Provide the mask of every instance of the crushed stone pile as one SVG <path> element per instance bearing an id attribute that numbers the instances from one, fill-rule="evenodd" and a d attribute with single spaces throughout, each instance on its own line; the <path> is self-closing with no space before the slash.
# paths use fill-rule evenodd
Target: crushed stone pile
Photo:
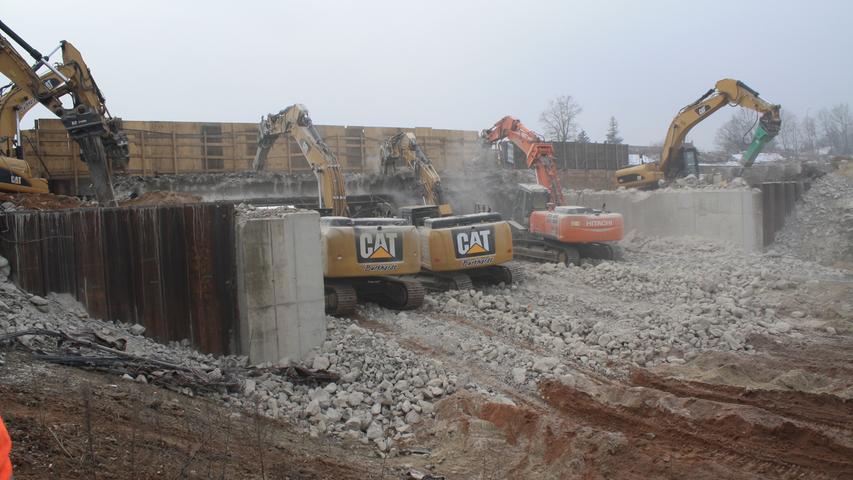
<path id="1" fill-rule="evenodd" d="M 830 173 L 815 180 L 796 207 L 795 213 L 787 218 L 785 225 L 776 235 L 772 249 L 780 253 L 818 262 L 825 265 L 834 265 L 845 264 L 849 270 L 853 264 L 853 179 L 838 173 Z"/>
<path id="2" fill-rule="evenodd" d="M 274 418 L 287 419 L 312 436 L 325 435 L 340 439 L 374 445 L 381 454 L 396 454 L 396 444 L 413 436 L 413 427 L 434 415 L 433 403 L 456 390 L 456 377 L 437 362 L 404 349 L 386 335 L 359 327 L 350 320 L 328 317 L 328 339 L 319 351 L 305 360 L 304 367 L 316 372 L 332 372 L 339 379 L 323 385 L 296 382 L 275 373 L 278 367 L 287 367 L 292 364 L 289 359 L 282 359 L 278 366 L 269 364 L 250 366 L 245 356 L 214 356 L 193 350 L 187 341 L 160 344 L 145 336 L 143 326 L 92 319 L 75 299 L 67 294 L 51 294 L 46 298 L 28 294 L 7 280 L 8 262 L 0 256 L 0 336 L 38 328 L 71 333 L 96 332 L 100 338 L 122 339 L 126 344 L 125 351 L 129 354 L 185 367 L 213 381 L 238 385 L 236 389 L 211 393 L 186 387 L 179 391 L 187 395 L 201 395 Z M 27 335 L 15 339 L 32 350 L 45 349 L 54 340 L 34 335 Z M 158 380 L 150 375 L 133 376 L 124 374 L 125 380 L 154 383 Z"/>
<path id="3" fill-rule="evenodd" d="M 752 335 L 797 336 L 809 318 L 812 304 L 792 304 L 816 278 L 841 281 L 846 277 L 842 271 L 783 256 L 746 253 L 737 248 L 700 239 L 655 239 L 630 235 L 623 244 L 627 256 L 623 262 L 585 261 L 581 267 L 522 263 L 526 281 L 510 287 L 500 286 L 468 291 L 451 291 L 428 296 L 422 311 L 398 313 L 368 306 L 361 313 L 402 333 L 430 342 L 425 346 L 443 352 L 459 366 L 473 360 L 515 384 L 534 388 L 535 382 L 549 376 L 564 377 L 577 367 L 613 377 L 623 377 L 631 367 L 652 367 L 662 363 L 682 364 L 704 351 L 754 351 L 749 339 Z"/>

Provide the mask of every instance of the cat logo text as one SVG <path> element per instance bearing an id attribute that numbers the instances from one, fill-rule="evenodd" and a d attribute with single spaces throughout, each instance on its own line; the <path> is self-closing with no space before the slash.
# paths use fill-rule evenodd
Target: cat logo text
<path id="1" fill-rule="evenodd" d="M 461 228 L 453 230 L 454 247 L 456 258 L 468 258 L 495 254 L 495 250 L 494 227 L 490 226 L 489 227 L 471 228 Z"/>
<path id="2" fill-rule="evenodd" d="M 402 233 L 398 232 L 388 232 L 373 228 L 367 229 L 356 228 L 356 245 L 357 259 L 358 263 L 377 263 L 398 262 L 402 261 L 403 248 Z"/>

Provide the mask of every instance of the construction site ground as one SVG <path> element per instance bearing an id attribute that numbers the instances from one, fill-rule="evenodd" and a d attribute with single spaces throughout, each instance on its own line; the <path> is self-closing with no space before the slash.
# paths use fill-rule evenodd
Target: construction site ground
<path id="1" fill-rule="evenodd" d="M 286 386 L 268 375 L 253 380 L 232 368 L 241 390 L 220 394 L 182 394 L 114 372 L 93 372 L 32 359 L 45 345 L 30 337 L 4 344 L 0 369 L 0 405 L 14 441 L 15 478 L 360 478 L 409 478 L 410 468 L 451 479 L 743 478 L 853 478 L 853 281 L 846 262 L 807 258 L 794 247 L 757 254 L 697 239 L 645 238 L 630 234 L 622 243 L 622 262 L 590 261 L 579 267 L 522 262 L 526 280 L 517 285 L 429 294 L 421 310 L 400 313 L 367 304 L 351 318 L 329 318 L 328 341 L 304 363 L 306 367 L 341 375 L 335 387 Z M 0 292 L 0 310 L 12 312 L 2 329 L 57 328 L 62 323 L 126 332 L 126 327 L 76 314 L 63 298 L 33 299 L 6 284 Z M 138 355 L 183 359 L 208 372 L 241 362 L 195 354 L 179 344 L 153 347 L 146 338 L 127 335 Z M 849 177 L 832 177 L 832 193 L 844 209 L 852 197 Z M 837 212 L 821 212 L 829 222 Z"/>

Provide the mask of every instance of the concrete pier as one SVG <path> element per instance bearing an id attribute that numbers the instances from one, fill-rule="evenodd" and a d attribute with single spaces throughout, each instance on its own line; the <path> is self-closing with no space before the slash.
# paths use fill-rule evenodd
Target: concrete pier
<path id="1" fill-rule="evenodd" d="M 295 360 L 301 359 L 313 348 L 320 345 L 325 339 L 326 329 L 319 216 L 315 211 L 295 211 L 265 218 L 239 219 L 236 226 L 237 294 L 240 318 L 241 353 L 248 355 L 252 363 L 276 362 L 285 357 Z"/>

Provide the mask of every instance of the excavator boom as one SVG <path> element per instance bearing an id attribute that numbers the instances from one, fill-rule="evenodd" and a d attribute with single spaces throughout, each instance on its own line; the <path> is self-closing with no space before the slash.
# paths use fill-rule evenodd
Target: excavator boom
<path id="1" fill-rule="evenodd" d="M 320 192 L 320 209 L 331 209 L 333 215 L 346 217 L 349 213 L 346 197 L 346 186 L 340 166 L 335 156 L 326 144 L 313 123 L 305 106 L 300 104 L 294 104 L 279 112 L 263 117 L 259 125 L 259 141 L 252 169 L 259 171 L 265 168 L 267 157 L 275 142 L 281 136 L 292 137 L 299 146 L 317 179 Z"/>
<path id="2" fill-rule="evenodd" d="M 452 209 L 446 201 L 442 186 L 440 176 L 418 143 L 414 134 L 407 132 L 400 132 L 385 140 L 380 147 L 380 155 L 384 173 L 388 174 L 395 170 L 397 161 L 402 160 L 413 170 L 423 190 L 422 195 L 425 205 L 438 205 L 442 215 L 452 215 Z"/>
<path id="3" fill-rule="evenodd" d="M 545 186 L 550 191 L 550 202 L 555 205 L 564 205 L 564 199 L 556 165 L 553 147 L 549 142 L 545 142 L 539 135 L 527 128 L 517 119 L 511 116 L 507 116 L 499 120 L 492 128 L 481 131 L 481 137 L 485 142 L 493 144 L 503 139 L 507 139 L 520 148 L 526 155 L 527 166 L 536 170 L 537 179 L 539 184 Z"/>

